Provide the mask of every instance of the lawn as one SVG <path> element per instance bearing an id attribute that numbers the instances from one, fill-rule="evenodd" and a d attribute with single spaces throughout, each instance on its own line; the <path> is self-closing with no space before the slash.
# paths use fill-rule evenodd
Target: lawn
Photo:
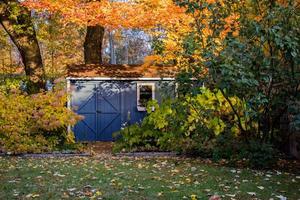
<path id="1" fill-rule="evenodd" d="M 208 164 L 202 161 L 194 159 L 172 158 L 153 158 L 149 159 L 141 158 L 104 158 L 84 157 L 62 158 L 34 158 L 0 157 L 0 199 L 99 199 L 202 199 L 208 199 L 210 195 L 218 194 L 224 199 L 278 199 L 282 196 L 292 199 L 300 199 L 300 175 L 275 171 L 257 171 L 246 169 L 238 169 Z"/>

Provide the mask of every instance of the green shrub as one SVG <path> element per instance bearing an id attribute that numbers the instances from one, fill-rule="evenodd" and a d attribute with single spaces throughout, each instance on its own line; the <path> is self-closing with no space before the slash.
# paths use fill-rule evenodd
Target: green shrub
<path id="1" fill-rule="evenodd" d="M 266 143 L 262 143 L 261 141 L 255 140 L 253 139 L 249 141 L 242 140 L 242 138 L 235 138 L 231 135 L 229 133 L 218 136 L 213 150 L 213 156 L 212 156 L 214 160 L 227 159 L 233 164 L 238 161 L 246 161 L 247 166 L 254 168 L 267 168 L 271 167 L 276 163 L 277 159 L 277 152 L 275 148 L 270 144 Z"/>
<path id="2" fill-rule="evenodd" d="M 28 95 L 15 88 L 8 93 L 0 92 L 0 144 L 4 151 L 13 153 L 36 152 L 41 152 L 50 151 L 61 145 L 68 143 L 74 143 L 74 137 L 73 133 L 67 131 L 67 126 L 76 124 L 81 118 L 66 107 L 67 97 L 65 90 L 59 85 L 52 91 L 39 93 L 32 95 Z"/>
<path id="3" fill-rule="evenodd" d="M 216 140 L 214 148 L 212 152 L 212 158 L 215 160 L 225 159 L 232 160 L 237 158 L 239 154 L 240 149 L 242 148 L 242 143 L 238 140 L 240 139 L 236 137 L 232 134 L 227 132 L 228 133 L 220 134 L 216 139 Z"/>
<path id="4" fill-rule="evenodd" d="M 113 150 L 114 152 L 127 151 L 131 152 L 132 151 L 149 151 L 158 150 L 158 146 L 157 142 L 159 137 L 161 136 L 160 132 L 159 132 L 155 130 L 151 130 L 150 127 L 147 127 L 147 123 L 143 122 L 142 124 L 138 124 L 138 123 L 128 126 L 118 132 L 114 133 L 114 137 L 119 139 L 115 142 Z"/>
<path id="5" fill-rule="evenodd" d="M 206 88 L 202 88 L 200 94 L 193 96 L 188 95 L 174 99 L 167 99 L 160 105 L 155 101 L 149 102 L 147 110 L 148 114 L 141 123 L 128 126 L 116 134 L 120 139 L 115 143 L 114 151 L 145 151 L 154 150 L 175 151 L 184 154 L 189 154 L 212 158 L 215 160 L 226 159 L 234 163 L 241 160 L 246 160 L 250 167 L 263 168 L 270 166 L 276 161 L 274 148 L 270 144 L 260 143 L 255 140 L 248 142 L 240 130 L 237 124 L 237 119 L 229 104 L 223 96 L 221 92 L 217 90 L 213 91 Z M 235 109 L 239 113 L 241 122 L 244 129 L 250 132 L 252 127 L 245 127 L 248 119 L 246 114 L 248 110 L 243 101 L 236 97 L 230 97 L 230 101 L 232 102 Z"/>
<path id="6" fill-rule="evenodd" d="M 156 101 L 149 102 L 147 110 L 148 114 L 140 125 L 136 125 L 127 127 L 120 132 L 121 138 L 118 142 L 118 146 L 123 146 L 124 149 L 141 149 L 141 147 L 151 148 L 156 147 L 161 150 L 174 151 L 187 154 L 195 154 L 207 157 L 211 157 L 215 145 L 217 136 L 226 131 L 228 131 L 233 135 L 237 136 L 240 132 L 236 124 L 237 120 L 234 116 L 229 104 L 227 102 L 220 91 L 213 91 L 206 88 L 200 88 L 200 94 L 194 96 L 186 95 L 182 97 L 173 99 L 165 99 L 160 106 Z M 229 97 L 238 111 L 242 114 L 245 109 L 243 102 L 239 99 L 235 97 Z M 242 120 L 247 121 L 245 116 Z"/>
<path id="7" fill-rule="evenodd" d="M 252 168 L 258 168 L 262 169 L 271 167 L 276 163 L 277 159 L 277 152 L 272 145 L 267 143 L 263 143 L 257 140 L 252 140 L 248 142 L 233 138 L 229 134 L 218 136 L 216 144 L 213 151 L 213 159 L 215 160 L 226 159 L 233 164 L 237 162 L 242 161 L 248 166 Z"/>
<path id="8" fill-rule="evenodd" d="M 248 161 L 249 166 L 255 168 L 268 168 L 272 166 L 276 163 L 278 155 L 278 153 L 271 144 L 266 143 L 262 143 L 258 141 L 254 140 L 253 140 L 248 144 L 247 144 L 241 149 L 240 154 L 240 158 L 246 158 Z"/>
<path id="9" fill-rule="evenodd" d="M 6 78 L 1 77 L 1 73 L 0 75 L 0 92 L 3 94 L 8 94 L 11 90 L 16 89 L 18 89 L 24 80 L 26 78 L 22 77 L 4 77 Z"/>

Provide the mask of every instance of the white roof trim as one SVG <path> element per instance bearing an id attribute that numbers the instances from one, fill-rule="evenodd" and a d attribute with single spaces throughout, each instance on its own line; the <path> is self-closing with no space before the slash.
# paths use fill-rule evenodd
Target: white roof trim
<path id="1" fill-rule="evenodd" d="M 97 81 L 114 80 L 129 80 L 146 81 L 157 81 L 161 80 L 168 81 L 173 81 L 176 79 L 174 78 L 169 78 L 171 77 L 166 78 L 154 77 L 145 78 L 147 77 L 135 78 L 123 78 L 119 77 L 121 78 L 115 77 L 116 78 L 110 77 L 68 77 L 65 79 L 70 80 L 93 80 Z"/>

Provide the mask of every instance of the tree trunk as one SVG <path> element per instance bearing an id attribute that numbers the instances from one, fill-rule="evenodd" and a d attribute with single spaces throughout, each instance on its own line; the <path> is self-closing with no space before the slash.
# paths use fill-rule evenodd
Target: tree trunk
<path id="1" fill-rule="evenodd" d="M 85 38 L 84 47 L 84 59 L 86 64 L 98 64 L 102 63 L 102 46 L 104 34 L 104 28 L 101 26 L 98 25 L 94 26 L 88 26 L 87 29 L 87 33 Z"/>
<path id="2" fill-rule="evenodd" d="M 125 56 L 124 54 L 125 59 L 124 60 L 124 64 L 130 64 L 129 61 L 129 43 L 128 38 L 126 35 L 125 42 L 125 54 L 124 52 Z"/>
<path id="3" fill-rule="evenodd" d="M 11 39 L 16 46 L 20 54 L 25 70 L 26 76 L 28 76 L 28 80 L 27 89 L 29 93 L 34 93 L 39 92 L 39 90 L 45 88 L 45 82 L 44 80 L 45 76 L 42 59 L 33 23 L 31 18 L 31 14 L 29 10 L 25 8 L 20 5 L 18 0 L 2 0 L 0 3 L 0 23 Z M 15 10 L 18 10 L 17 17 L 15 12 Z"/>
<path id="4" fill-rule="evenodd" d="M 109 34 L 109 40 L 110 56 L 110 64 L 116 64 L 116 55 L 114 43 L 114 34 L 112 30 Z"/>

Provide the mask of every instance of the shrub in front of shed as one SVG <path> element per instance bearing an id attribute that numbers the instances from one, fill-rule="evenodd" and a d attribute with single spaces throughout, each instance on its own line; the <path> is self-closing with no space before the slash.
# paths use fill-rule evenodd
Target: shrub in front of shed
<path id="1" fill-rule="evenodd" d="M 29 95 L 17 89 L 14 89 L 9 92 L 0 92 L 0 141 L 1 149 L 5 152 L 9 152 L 14 154 L 30 152 L 31 153 L 35 153 L 51 151 L 63 145 L 74 142 L 74 138 L 73 134 L 67 131 L 67 126 L 76 124 L 76 122 L 81 118 L 66 107 L 67 96 L 63 88 L 58 85 L 53 91 L 43 92 L 33 95 Z"/>
<path id="2" fill-rule="evenodd" d="M 126 127 L 117 134 L 121 136 L 114 146 L 114 151 L 147 151 L 151 150 L 160 151 L 175 151 L 182 154 L 188 154 L 211 158 L 215 160 L 225 159 L 230 160 L 230 163 L 237 163 L 242 160 L 244 164 L 248 164 L 248 166 L 259 168 L 264 168 L 272 166 L 276 162 L 275 151 L 271 145 L 261 145 L 258 141 L 245 139 L 249 136 L 243 134 L 238 127 L 238 120 L 235 116 L 229 104 L 219 90 L 211 90 L 207 88 L 201 88 L 199 94 L 193 96 L 189 95 L 181 96 L 177 98 L 164 100 L 160 105 L 155 101 L 149 102 L 147 110 L 148 114 L 140 124 L 136 124 Z M 249 119 L 247 114 L 251 111 L 242 100 L 236 97 L 229 97 L 236 111 L 239 112 L 241 124 L 244 128 L 250 132 L 252 127 L 246 127 L 245 125 Z"/>
<path id="3" fill-rule="evenodd" d="M 237 137 L 239 133 L 237 126 L 237 120 L 229 107 L 227 102 L 218 90 L 214 91 L 206 88 L 201 88 L 199 94 L 194 96 L 186 95 L 179 98 L 164 100 L 160 106 L 156 101 L 149 102 L 147 110 L 148 114 L 140 125 L 136 125 L 127 127 L 121 132 L 122 137 L 118 143 L 124 146 L 133 144 L 137 147 L 142 147 L 148 145 L 153 146 L 153 144 L 161 150 L 175 151 L 188 154 L 196 154 L 204 156 L 212 156 L 212 152 L 216 145 L 216 138 L 221 134 L 228 132 Z M 243 101 L 235 97 L 231 97 L 232 101 L 239 112 L 244 113 L 247 108 L 244 106 Z M 144 136 L 151 136 L 151 144 L 146 141 Z M 246 121 L 247 119 L 245 114 L 242 120 Z M 128 129 L 131 130 L 131 134 L 128 134 Z M 139 139 L 137 140 L 136 135 Z"/>
<path id="4" fill-rule="evenodd" d="M 158 130 L 151 128 L 151 124 L 147 122 L 147 118 L 141 123 L 136 123 L 132 125 L 127 126 L 123 128 L 119 131 L 113 134 L 113 137 L 117 139 L 114 145 L 113 151 L 116 152 L 121 152 L 126 151 L 124 152 L 145 151 L 159 151 L 161 150 L 159 146 L 157 141 L 162 137 L 162 132 Z"/>

